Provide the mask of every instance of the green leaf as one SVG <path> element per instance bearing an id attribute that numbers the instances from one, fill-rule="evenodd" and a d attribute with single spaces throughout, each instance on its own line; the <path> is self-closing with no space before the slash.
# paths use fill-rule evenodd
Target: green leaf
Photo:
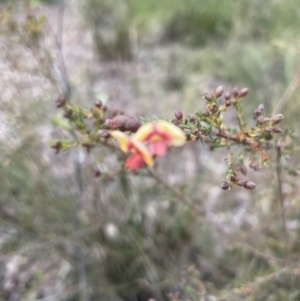
<path id="1" fill-rule="evenodd" d="M 52 124 L 55 126 L 57 126 L 69 131 L 73 130 L 72 129 L 72 127 L 69 121 L 69 120 L 66 119 L 60 116 L 57 116 L 52 119 Z"/>

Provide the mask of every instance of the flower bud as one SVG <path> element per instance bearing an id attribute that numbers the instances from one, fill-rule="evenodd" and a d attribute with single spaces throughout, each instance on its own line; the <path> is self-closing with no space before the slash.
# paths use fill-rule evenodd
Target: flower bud
<path id="1" fill-rule="evenodd" d="M 124 126 L 126 131 L 134 132 L 135 133 L 142 125 L 142 123 L 138 120 L 134 118 L 129 118 L 125 123 L 125 125 Z"/>
<path id="2" fill-rule="evenodd" d="M 264 109 L 264 104 L 260 104 L 254 112 L 256 116 L 259 116 L 263 113 Z"/>
<path id="3" fill-rule="evenodd" d="M 269 134 L 272 133 L 272 129 L 271 128 L 267 126 L 267 127 L 264 128 L 264 130 L 265 134 Z"/>
<path id="4" fill-rule="evenodd" d="M 111 125 L 112 127 L 121 131 L 123 131 L 127 130 L 125 124 L 126 126 L 126 122 L 130 119 L 128 116 L 120 115 L 118 115 L 114 117 L 111 121 Z"/>
<path id="5" fill-rule="evenodd" d="M 102 173 L 101 172 L 99 169 L 95 169 L 93 172 L 94 177 L 100 177 Z"/>
<path id="6" fill-rule="evenodd" d="M 265 122 L 264 117 L 262 116 L 258 116 L 257 121 L 258 124 L 264 124 Z"/>
<path id="7" fill-rule="evenodd" d="M 65 110 L 65 111 L 63 115 L 65 118 L 70 119 L 73 117 L 73 113 L 72 109 L 69 109 Z"/>
<path id="8" fill-rule="evenodd" d="M 172 123 L 177 126 L 180 124 L 179 120 L 178 119 L 175 119 L 171 120 L 171 122 Z"/>
<path id="9" fill-rule="evenodd" d="M 237 174 L 236 173 L 232 173 L 230 177 L 230 180 L 233 182 L 235 182 L 237 178 Z"/>
<path id="10" fill-rule="evenodd" d="M 106 112 L 107 110 L 107 106 L 104 105 L 102 108 L 103 112 Z"/>
<path id="11" fill-rule="evenodd" d="M 197 118 L 196 117 L 194 114 L 189 114 L 188 117 L 189 121 L 192 122 L 196 121 Z"/>
<path id="12" fill-rule="evenodd" d="M 205 92 L 207 93 L 204 93 L 204 97 L 208 102 L 209 100 L 209 102 L 213 100 L 213 96 L 209 93 Z"/>
<path id="13" fill-rule="evenodd" d="M 102 102 L 100 100 L 96 100 L 98 101 L 94 101 L 96 102 L 94 103 L 97 108 L 101 108 L 102 106 Z"/>
<path id="14" fill-rule="evenodd" d="M 249 90 L 248 88 L 242 88 L 239 93 L 239 97 L 242 98 L 246 96 L 248 94 Z"/>
<path id="15" fill-rule="evenodd" d="M 235 168 L 236 171 L 239 172 L 240 172 L 244 175 L 248 174 L 247 173 L 247 169 L 245 165 L 243 164 L 237 164 Z"/>
<path id="16" fill-rule="evenodd" d="M 51 147 L 56 150 L 56 154 L 57 154 L 61 151 L 62 147 L 62 142 L 61 141 L 57 141 L 59 142 L 55 142 L 57 143 L 51 146 Z"/>
<path id="17" fill-rule="evenodd" d="M 250 181 L 246 181 L 244 184 L 244 187 L 247 189 L 252 190 L 256 188 L 256 184 L 254 182 Z"/>
<path id="18" fill-rule="evenodd" d="M 241 179 L 237 179 L 235 183 L 236 185 L 240 186 L 244 186 L 245 185 L 245 181 Z"/>
<path id="19" fill-rule="evenodd" d="M 231 106 L 231 101 L 230 100 L 226 100 L 225 103 L 226 108 L 227 107 Z"/>
<path id="20" fill-rule="evenodd" d="M 65 106 L 66 104 L 66 100 L 63 98 L 59 98 L 55 100 L 56 106 L 57 108 L 61 108 Z"/>
<path id="21" fill-rule="evenodd" d="M 282 114 L 278 114 L 274 116 L 274 118 L 273 116 L 271 120 L 273 125 L 280 123 L 283 118 L 284 118 Z"/>
<path id="22" fill-rule="evenodd" d="M 255 171 L 257 171 L 261 168 L 260 167 L 258 162 L 251 162 L 249 166 L 249 167 Z"/>
<path id="23" fill-rule="evenodd" d="M 229 91 L 226 91 L 225 95 L 224 96 L 225 100 L 227 100 L 227 101 L 231 99 L 231 95 Z"/>
<path id="24" fill-rule="evenodd" d="M 175 114 L 175 118 L 178 120 L 182 120 L 183 116 L 183 113 L 180 111 L 176 111 Z"/>
<path id="25" fill-rule="evenodd" d="M 232 92 L 232 94 L 234 97 L 238 97 L 239 93 L 239 92 L 237 88 L 238 87 L 235 87 Z"/>
<path id="26" fill-rule="evenodd" d="M 106 130 L 100 130 L 99 129 L 98 134 L 101 138 L 105 138 L 105 139 L 110 137 L 110 132 Z"/>
<path id="27" fill-rule="evenodd" d="M 272 130 L 273 132 L 278 134 L 283 133 L 282 129 L 279 127 L 273 127 Z"/>
<path id="28" fill-rule="evenodd" d="M 265 138 L 266 140 L 270 140 L 274 137 L 273 136 L 272 132 L 268 133 L 265 133 L 264 139 Z"/>
<path id="29" fill-rule="evenodd" d="M 214 93 L 215 97 L 218 98 L 222 96 L 224 89 L 224 87 L 223 86 L 219 86 L 219 88 L 218 86 Z"/>
<path id="30" fill-rule="evenodd" d="M 205 117 L 209 117 L 210 113 L 207 111 L 206 111 L 202 113 L 202 116 Z"/>
<path id="31" fill-rule="evenodd" d="M 106 119 L 104 122 L 103 126 L 106 128 L 108 128 L 112 127 L 112 120 L 110 119 Z"/>
<path id="32" fill-rule="evenodd" d="M 213 105 L 211 109 L 212 113 L 216 113 L 218 110 L 219 109 L 217 105 Z"/>
<path id="33" fill-rule="evenodd" d="M 229 186 L 229 183 L 226 181 L 222 181 L 220 185 L 220 187 L 224 190 L 228 190 Z"/>

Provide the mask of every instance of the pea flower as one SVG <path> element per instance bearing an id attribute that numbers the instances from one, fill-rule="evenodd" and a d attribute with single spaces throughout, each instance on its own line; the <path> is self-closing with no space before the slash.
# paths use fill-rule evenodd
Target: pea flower
<path id="1" fill-rule="evenodd" d="M 169 146 L 182 146 L 186 142 L 186 138 L 184 132 L 179 128 L 173 124 L 166 121 L 161 120 L 159 121 L 147 123 L 140 127 L 134 136 L 135 140 L 143 142 L 149 142 L 148 149 L 152 156 L 165 156 L 167 152 Z"/>
<path id="2" fill-rule="evenodd" d="M 145 163 L 149 166 L 153 166 L 153 156 L 165 156 L 169 146 L 181 146 L 185 143 L 186 139 L 184 132 L 176 126 L 166 121 L 157 121 L 143 124 L 131 138 L 121 131 L 112 131 L 111 136 L 115 138 L 119 142 L 120 148 L 123 152 L 132 152 L 125 162 L 124 168 L 135 170 L 141 167 Z"/>
<path id="3" fill-rule="evenodd" d="M 130 155 L 125 162 L 124 168 L 135 170 L 139 168 L 145 163 L 149 166 L 153 166 L 154 162 L 151 154 L 143 143 L 137 140 L 132 137 L 127 136 L 125 133 L 118 131 L 112 131 L 111 136 L 115 138 L 119 143 L 120 147 L 121 150 L 126 153 L 130 152 L 134 153 Z"/>

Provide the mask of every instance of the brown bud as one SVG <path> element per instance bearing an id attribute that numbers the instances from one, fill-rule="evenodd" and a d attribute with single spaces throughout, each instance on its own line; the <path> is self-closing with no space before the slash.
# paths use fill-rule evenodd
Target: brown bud
<path id="1" fill-rule="evenodd" d="M 59 98 L 55 100 L 56 106 L 57 108 L 61 108 L 65 106 L 66 104 L 66 100 L 63 98 Z"/>
<path id="2" fill-rule="evenodd" d="M 211 109 L 212 114 L 213 113 L 216 113 L 218 110 L 219 109 L 217 105 L 214 104 Z"/>
<path id="3" fill-rule="evenodd" d="M 218 86 L 214 93 L 215 97 L 218 98 L 222 96 L 224 89 L 224 87 L 223 86 L 219 86 L 219 88 Z"/>
<path id="4" fill-rule="evenodd" d="M 209 100 L 209 102 L 213 100 L 213 96 L 209 93 L 205 92 L 207 93 L 204 93 L 204 97 L 208 102 Z"/>
<path id="5" fill-rule="evenodd" d="M 125 123 L 125 125 L 124 126 L 126 131 L 135 132 L 142 126 L 142 123 L 138 120 L 134 118 L 129 118 Z"/>
<path id="6" fill-rule="evenodd" d="M 269 127 L 265 127 L 264 130 L 265 133 L 268 134 L 272 133 L 272 129 Z"/>
<path id="7" fill-rule="evenodd" d="M 205 117 L 209 117 L 210 113 L 207 111 L 206 111 L 202 113 L 202 116 Z"/>
<path id="8" fill-rule="evenodd" d="M 225 95 L 224 96 L 225 100 L 227 100 L 227 101 L 231 99 L 231 95 L 229 91 L 226 91 Z"/>
<path id="9" fill-rule="evenodd" d="M 196 121 L 197 118 L 196 117 L 194 114 L 189 114 L 188 117 L 189 121 L 192 122 Z"/>
<path id="10" fill-rule="evenodd" d="M 248 174 L 247 173 L 247 169 L 245 165 L 243 164 L 237 164 L 235 168 L 236 171 L 239 172 L 240 172 L 244 175 Z"/>
<path id="11" fill-rule="evenodd" d="M 101 138 L 105 138 L 105 139 L 110 137 L 110 132 L 106 130 L 100 130 L 99 129 L 98 134 Z"/>
<path id="12" fill-rule="evenodd" d="M 231 106 L 231 101 L 230 100 L 226 100 L 225 103 L 226 108 L 227 107 Z"/>
<path id="13" fill-rule="evenodd" d="M 103 126 L 106 128 L 108 128 L 112 127 L 112 120 L 110 119 L 106 119 L 104 122 Z"/>
<path id="14" fill-rule="evenodd" d="M 72 109 L 69 109 L 65 110 L 65 111 L 63 115 L 65 118 L 70 119 L 73 117 L 73 113 Z"/>
<path id="15" fill-rule="evenodd" d="M 233 182 L 235 182 L 237 178 L 237 174 L 236 173 L 232 173 L 230 177 L 230 180 Z"/>
<path id="16" fill-rule="evenodd" d="M 96 107 L 101 108 L 103 104 L 102 103 L 100 100 L 96 100 L 98 101 L 95 101 L 95 105 Z"/>
<path id="17" fill-rule="evenodd" d="M 106 112 L 107 110 L 107 106 L 104 105 L 102 108 L 103 112 Z"/>
<path id="18" fill-rule="evenodd" d="M 238 87 L 235 87 L 232 92 L 232 94 L 234 97 L 238 97 L 239 93 L 239 92 L 237 88 Z"/>
<path id="19" fill-rule="evenodd" d="M 239 93 L 239 97 L 242 98 L 246 96 L 248 94 L 249 90 L 248 88 L 242 88 Z"/>
<path id="20" fill-rule="evenodd" d="M 224 190 L 228 190 L 229 188 L 229 183 L 226 181 L 222 181 L 220 185 L 220 187 Z"/>
<path id="21" fill-rule="evenodd" d="M 102 173 L 101 172 L 99 169 L 96 169 L 93 171 L 94 177 L 100 177 Z"/>
<path id="22" fill-rule="evenodd" d="M 59 141 L 57 142 L 53 145 L 51 147 L 56 150 L 56 154 L 57 154 L 61 151 L 62 147 L 62 142 Z"/>
<path id="23" fill-rule="evenodd" d="M 272 117 L 271 121 L 273 125 L 280 123 L 283 118 L 284 118 L 282 114 L 278 114 L 276 115 L 273 117 Z"/>
<path id="24" fill-rule="evenodd" d="M 125 131 L 126 129 L 126 125 L 125 127 L 126 122 L 130 119 L 128 116 L 120 115 L 116 116 L 111 120 L 111 125 L 112 127 L 121 131 Z"/>
<path id="25" fill-rule="evenodd" d="M 257 171 L 261 168 L 260 167 L 258 162 L 251 162 L 249 166 L 249 167 L 255 171 Z"/>
<path id="26" fill-rule="evenodd" d="M 258 124 L 264 124 L 265 122 L 264 117 L 262 116 L 258 116 L 257 121 Z"/>
<path id="27" fill-rule="evenodd" d="M 176 111 L 175 114 L 175 118 L 178 120 L 182 120 L 183 116 L 183 113 L 180 111 Z"/>
<path id="28" fill-rule="evenodd" d="M 254 112 L 256 116 L 259 116 L 263 113 L 264 109 L 264 104 L 260 104 Z"/>
<path id="29" fill-rule="evenodd" d="M 245 185 L 245 181 L 241 179 L 237 179 L 235 183 L 236 183 L 236 185 L 240 186 L 244 186 Z"/>
<path id="30" fill-rule="evenodd" d="M 178 119 L 174 119 L 170 121 L 173 123 L 173 124 L 178 126 L 180 123 Z"/>
<path id="31" fill-rule="evenodd" d="M 265 138 L 266 140 L 270 140 L 274 137 L 273 136 L 272 132 L 268 133 L 265 133 L 264 139 Z"/>
<path id="32" fill-rule="evenodd" d="M 256 188 L 256 184 L 254 182 L 250 181 L 246 181 L 244 184 L 244 187 L 247 189 L 252 190 Z"/>
<path id="33" fill-rule="evenodd" d="M 283 133 L 282 129 L 279 127 L 273 127 L 272 130 L 273 132 L 278 134 Z"/>

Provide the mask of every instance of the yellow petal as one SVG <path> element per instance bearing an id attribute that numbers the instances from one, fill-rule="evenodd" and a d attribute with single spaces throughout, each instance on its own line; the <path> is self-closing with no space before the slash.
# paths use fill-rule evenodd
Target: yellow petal
<path id="1" fill-rule="evenodd" d="M 183 131 L 178 127 L 171 123 L 166 121 L 162 120 L 158 121 L 147 123 L 140 127 L 139 129 L 134 136 L 134 139 L 141 141 L 146 141 L 148 136 L 150 136 L 155 130 L 155 129 L 160 132 L 165 133 L 169 138 L 168 144 L 170 145 L 177 146 L 182 146 L 186 141 L 186 137 Z"/>
<path id="2" fill-rule="evenodd" d="M 128 152 L 130 151 L 134 153 L 139 152 L 142 157 L 145 163 L 149 166 L 153 166 L 154 162 L 153 163 L 153 158 L 149 151 L 148 150 L 145 145 L 144 145 L 139 141 L 138 141 L 133 138 L 131 138 L 122 132 L 120 131 L 114 131 L 110 132 L 112 137 L 114 137 L 119 143 L 120 149 L 124 152 Z"/>
<path id="3" fill-rule="evenodd" d="M 133 136 L 135 140 L 141 141 L 145 141 L 149 135 L 153 132 L 153 123 L 151 122 L 147 123 L 146 123 L 139 128 L 137 132 Z"/>
<path id="4" fill-rule="evenodd" d="M 144 144 L 143 144 L 139 141 L 136 140 L 132 138 L 131 140 L 131 144 L 132 142 L 134 152 L 139 152 L 141 155 L 145 163 L 149 166 L 153 166 L 154 163 L 152 155 L 150 153 Z"/>
<path id="5" fill-rule="evenodd" d="M 117 140 L 119 144 L 120 148 L 123 152 L 127 152 L 129 151 L 130 143 L 130 139 L 127 135 L 122 132 L 118 131 L 114 131 L 110 132 L 111 136 Z"/>
<path id="6" fill-rule="evenodd" d="M 186 140 L 186 137 L 184 132 L 177 126 L 172 123 L 165 121 L 162 120 L 157 122 L 157 126 L 159 130 L 168 134 L 171 138 L 170 142 L 169 140 L 169 145 L 177 146 L 181 146 L 185 144 Z"/>

